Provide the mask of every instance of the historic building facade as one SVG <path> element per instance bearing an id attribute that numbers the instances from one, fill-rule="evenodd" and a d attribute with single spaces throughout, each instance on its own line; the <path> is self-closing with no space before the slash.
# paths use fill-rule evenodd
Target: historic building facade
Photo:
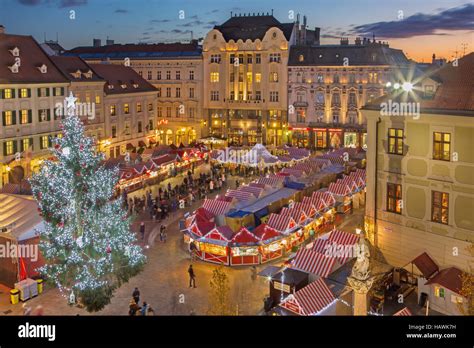
<path id="1" fill-rule="evenodd" d="M 0 111 L 1 115 L 0 140 L 0 187 L 8 182 L 17 183 L 26 178 L 36 169 L 43 159 L 49 156 L 48 148 L 51 144 L 51 138 L 60 133 L 59 119 L 55 114 L 55 105 L 63 103 L 65 95 L 68 91 L 69 81 L 53 63 L 31 36 L 6 34 L 4 28 L 0 25 Z"/>
<path id="2" fill-rule="evenodd" d="M 291 23 L 281 23 L 270 14 L 249 14 L 247 15 L 234 15 L 223 24 L 215 27 L 206 36 L 203 43 L 203 85 L 204 115 L 203 130 L 210 136 L 227 138 L 230 145 L 251 145 L 257 143 L 272 145 L 280 145 L 287 128 L 287 65 L 290 45 L 295 41 L 295 25 Z"/>
<path id="3" fill-rule="evenodd" d="M 294 46 L 290 48 L 290 53 L 288 69 L 289 138 L 294 146 L 306 147 L 316 149 L 336 148 L 346 146 L 363 146 L 366 142 L 366 121 L 359 109 L 366 103 L 386 93 L 386 85 L 399 70 L 407 67 L 408 60 L 401 50 L 392 49 L 385 43 L 367 40 L 356 39 L 355 44 L 350 45 L 347 39 L 341 39 L 341 45 L 330 45 L 316 46 L 312 45 Z"/>
<path id="4" fill-rule="evenodd" d="M 135 70 L 140 76 L 157 88 L 157 105 L 155 111 L 157 118 L 153 129 L 156 134 L 156 141 L 160 144 L 190 144 L 201 137 L 201 130 L 204 124 L 202 120 L 202 59 L 201 50 L 196 40 L 190 43 L 156 44 L 128 44 L 124 45 L 116 44 L 103 46 L 77 47 L 65 53 L 67 55 L 76 55 L 90 63 L 96 64 L 106 60 L 113 64 L 129 66 Z"/>
<path id="5" fill-rule="evenodd" d="M 412 91 L 406 92 L 401 89 L 366 106 L 362 112 L 367 119 L 367 174 L 366 229 L 372 242 L 380 249 L 388 262 L 395 266 L 405 266 L 422 252 L 427 252 L 441 268 L 452 266 L 467 270 L 469 254 L 465 247 L 474 242 L 474 153 L 471 148 L 474 135 L 474 91 L 472 83 L 472 72 L 474 68 L 474 53 L 470 53 L 455 64 L 447 64 L 415 84 Z"/>

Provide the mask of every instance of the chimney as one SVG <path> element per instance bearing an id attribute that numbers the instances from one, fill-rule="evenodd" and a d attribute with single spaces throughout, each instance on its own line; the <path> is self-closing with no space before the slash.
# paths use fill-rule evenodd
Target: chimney
<path id="1" fill-rule="evenodd" d="M 315 44 L 318 45 L 320 44 L 320 29 L 319 27 L 315 27 L 315 31 L 314 29 L 315 35 Z"/>
<path id="2" fill-rule="evenodd" d="M 101 45 L 101 39 L 95 39 L 94 37 L 93 42 L 93 47 L 100 47 Z"/>
<path id="3" fill-rule="evenodd" d="M 5 34 L 6 32 L 5 27 L 2 25 L 0 25 L 0 34 Z"/>

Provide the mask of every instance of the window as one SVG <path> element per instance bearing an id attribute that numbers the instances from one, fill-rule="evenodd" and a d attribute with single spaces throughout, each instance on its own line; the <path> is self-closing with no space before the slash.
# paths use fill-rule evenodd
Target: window
<path id="1" fill-rule="evenodd" d="M 158 98 L 161 98 L 162 96 L 162 91 L 161 87 L 158 87 L 157 90 L 157 94 Z"/>
<path id="2" fill-rule="evenodd" d="M 235 100 L 235 91 L 231 90 L 233 91 L 230 91 L 230 100 Z"/>
<path id="3" fill-rule="evenodd" d="M 3 120 L 3 126 L 8 126 L 16 124 L 16 122 L 15 111 L 4 111 L 2 116 Z"/>
<path id="4" fill-rule="evenodd" d="M 450 161 L 450 150 L 451 138 L 450 133 L 436 132 L 434 132 L 433 137 L 433 159 L 438 160 Z"/>
<path id="5" fill-rule="evenodd" d="M 147 79 L 150 80 L 152 79 L 152 71 L 148 71 L 147 74 Z"/>
<path id="6" fill-rule="evenodd" d="M 100 95 L 96 95 L 95 98 L 95 104 L 101 104 L 101 97 Z"/>
<path id="7" fill-rule="evenodd" d="M 38 112 L 38 121 L 41 122 L 50 121 L 51 119 L 50 110 L 48 109 L 40 109 Z"/>
<path id="8" fill-rule="evenodd" d="M 401 184 L 387 183 L 387 211 L 390 212 L 394 213 L 401 214 L 402 210 L 402 193 Z"/>
<path id="9" fill-rule="evenodd" d="M 449 212 L 449 194 L 444 192 L 432 191 L 432 221 L 437 223 L 448 224 Z"/>
<path id="10" fill-rule="evenodd" d="M 166 110 L 166 117 L 170 118 L 171 116 L 171 107 L 167 107 Z"/>
<path id="11" fill-rule="evenodd" d="M 324 104 L 325 102 L 325 97 L 324 92 L 317 92 L 316 95 L 316 104 Z"/>
<path id="12" fill-rule="evenodd" d="M 349 97 L 348 104 L 352 106 L 357 106 L 356 94 L 354 92 L 350 92 L 352 93 L 349 93 Z"/>
<path id="13" fill-rule="evenodd" d="M 230 77 L 229 78 L 230 82 L 234 82 L 235 80 L 235 75 L 232 71 L 232 73 L 230 73 Z"/>
<path id="14" fill-rule="evenodd" d="M 31 117 L 31 110 L 29 110 L 23 109 L 25 110 L 20 110 L 20 124 L 27 124 L 32 122 Z"/>
<path id="15" fill-rule="evenodd" d="M 451 294 L 451 302 L 457 304 L 462 304 L 463 302 L 463 298 L 460 296 L 455 295 Z"/>
<path id="16" fill-rule="evenodd" d="M 177 70 L 175 74 L 176 80 L 180 80 L 181 75 L 179 70 L 178 71 Z"/>
<path id="17" fill-rule="evenodd" d="M 157 80 L 161 80 L 162 79 L 162 75 L 161 71 L 157 71 Z"/>
<path id="18" fill-rule="evenodd" d="M 152 119 L 149 120 L 148 129 L 149 131 L 154 129 L 154 123 Z"/>
<path id="19" fill-rule="evenodd" d="M 388 133 L 388 153 L 393 154 L 399 155 L 403 155 L 403 141 L 404 131 L 403 129 L 389 128 Z"/>
<path id="20" fill-rule="evenodd" d="M 272 62 L 280 63 L 281 59 L 281 55 L 278 53 L 271 53 L 269 56 L 269 61 Z"/>
<path id="21" fill-rule="evenodd" d="M 171 79 L 171 71 L 166 71 L 166 79 L 169 80 Z"/>
<path id="22" fill-rule="evenodd" d="M 54 93 L 52 94 L 55 96 L 64 96 L 64 87 L 55 87 L 53 90 Z"/>
<path id="23" fill-rule="evenodd" d="M 435 295 L 436 297 L 445 298 L 445 289 L 441 287 L 435 286 Z"/>
<path id="24" fill-rule="evenodd" d="M 252 72 L 247 72 L 246 77 L 247 75 L 247 84 L 250 84 L 248 85 L 252 84 Z"/>
<path id="25" fill-rule="evenodd" d="M 194 118 L 195 116 L 195 109 L 193 108 L 189 108 L 189 118 Z"/>
<path id="26" fill-rule="evenodd" d="M 180 94 L 181 90 L 180 88 L 176 88 L 175 94 L 176 98 L 180 98 L 181 96 L 181 92 Z"/>
<path id="27" fill-rule="evenodd" d="M 189 80 L 194 80 L 194 72 L 192 69 L 189 73 Z"/>
<path id="28" fill-rule="evenodd" d="M 252 64 L 252 56 L 253 55 L 249 54 L 247 56 L 247 64 Z"/>
<path id="29" fill-rule="evenodd" d="M 255 58 L 256 56 L 256 64 L 261 64 L 261 54 L 256 54 Z"/>
<path id="30" fill-rule="evenodd" d="M 256 73 L 255 76 L 255 81 L 256 83 L 260 83 L 261 81 L 261 73 Z"/>
<path id="31" fill-rule="evenodd" d="M 13 89 L 4 89 L 2 92 L 2 98 L 5 99 L 10 99 L 15 98 L 15 94 Z"/>
<path id="32" fill-rule="evenodd" d="M 219 82 L 219 73 L 217 72 L 211 72 L 210 75 L 210 82 Z"/>
<path id="33" fill-rule="evenodd" d="M 189 98 L 195 98 L 195 90 L 194 88 L 190 88 L 189 91 Z"/>
<path id="34" fill-rule="evenodd" d="M 123 106 L 123 110 L 124 114 L 129 114 L 130 112 L 130 108 L 128 103 L 125 103 Z"/>
<path id="35" fill-rule="evenodd" d="M 162 107 L 158 107 L 157 110 L 157 115 L 158 117 L 162 117 L 163 113 L 162 112 Z"/>
<path id="36" fill-rule="evenodd" d="M 137 113 L 143 112 L 142 111 L 142 104 L 138 102 L 136 103 L 136 107 Z"/>
<path id="37" fill-rule="evenodd" d="M 171 97 L 171 88 L 167 87 L 166 90 L 166 97 L 169 97 L 167 98 Z"/>
<path id="38" fill-rule="evenodd" d="M 349 83 L 351 84 L 355 84 L 356 82 L 356 78 L 354 74 L 350 74 L 349 77 Z"/>
<path id="39" fill-rule="evenodd" d="M 221 55 L 219 54 L 213 54 L 212 56 L 211 54 L 211 58 L 210 62 L 213 63 L 220 63 L 221 61 Z"/>
<path id="40" fill-rule="evenodd" d="M 175 117 L 178 118 L 180 117 L 180 107 L 176 107 L 175 110 Z"/>
<path id="41" fill-rule="evenodd" d="M 137 129 L 138 133 L 142 133 L 142 122 L 140 121 L 138 121 L 137 125 Z"/>
<path id="42" fill-rule="evenodd" d="M 110 105 L 109 109 L 110 113 L 110 116 L 116 116 L 116 105 Z"/>
<path id="43" fill-rule="evenodd" d="M 434 86 L 432 85 L 425 85 L 424 88 L 423 99 L 431 99 L 433 98 L 435 93 Z"/>
<path id="44" fill-rule="evenodd" d="M 378 83 L 378 74 L 376 73 L 369 73 L 369 83 Z"/>
<path id="45" fill-rule="evenodd" d="M 320 83 L 324 83 L 324 78 L 322 74 L 317 74 L 316 79 L 317 82 Z"/>
<path id="46" fill-rule="evenodd" d="M 142 76 L 143 78 L 143 72 L 142 71 L 138 71 L 138 72 L 141 78 Z"/>
<path id="47" fill-rule="evenodd" d="M 306 121 L 306 109 L 304 108 L 297 108 L 296 112 L 297 116 L 297 123 L 305 123 Z"/>
<path id="48" fill-rule="evenodd" d="M 41 136 L 40 139 L 40 148 L 43 149 L 47 149 L 49 146 L 50 140 L 49 136 Z"/>
<path id="49" fill-rule="evenodd" d="M 22 138 L 20 145 L 21 143 L 21 151 L 25 151 L 28 150 L 33 143 L 31 138 L 24 138 L 23 140 Z"/>
<path id="50" fill-rule="evenodd" d="M 14 145 L 14 141 L 6 141 L 4 144 L 4 155 L 11 155 L 15 152 Z"/>
<path id="51" fill-rule="evenodd" d="M 278 74 L 277 72 L 274 72 L 270 73 L 270 82 L 278 82 Z"/>
<path id="52" fill-rule="evenodd" d="M 29 98 L 31 95 L 31 90 L 26 88 L 22 88 L 21 90 L 20 88 L 20 98 Z"/>
<path id="53" fill-rule="evenodd" d="M 148 111 L 153 111 L 153 107 L 154 109 L 153 104 L 153 103 L 148 103 Z"/>
<path id="54" fill-rule="evenodd" d="M 334 75 L 333 78 L 333 83 L 335 84 L 339 84 L 340 82 L 339 75 Z"/>
<path id="55" fill-rule="evenodd" d="M 270 92 L 270 102 L 278 102 L 279 98 L 278 91 L 274 91 Z"/>
<path id="56" fill-rule="evenodd" d="M 332 96 L 332 105 L 336 105 L 336 106 L 340 105 L 341 101 L 340 103 L 340 94 L 338 93 L 334 93 Z"/>
<path id="57" fill-rule="evenodd" d="M 130 135 L 131 131 L 130 130 L 130 122 L 128 121 L 127 120 L 124 124 L 124 132 L 122 132 L 126 135 Z"/>
<path id="58" fill-rule="evenodd" d="M 116 138 L 117 136 L 117 128 L 114 124 L 112 127 L 112 133 L 111 131 L 112 137 L 112 138 Z"/>
<path id="59" fill-rule="evenodd" d="M 86 103 L 90 103 L 91 102 L 90 93 L 85 93 L 85 101 Z"/>
<path id="60" fill-rule="evenodd" d="M 333 109 L 332 114 L 333 123 L 337 123 L 335 124 L 339 123 L 339 110 L 334 110 Z"/>
<path id="61" fill-rule="evenodd" d="M 211 91 L 211 101 L 218 101 L 219 99 L 219 91 Z"/>
<path id="62" fill-rule="evenodd" d="M 39 98 L 40 97 L 48 97 L 50 94 L 50 89 L 48 88 L 38 88 L 37 93 Z"/>

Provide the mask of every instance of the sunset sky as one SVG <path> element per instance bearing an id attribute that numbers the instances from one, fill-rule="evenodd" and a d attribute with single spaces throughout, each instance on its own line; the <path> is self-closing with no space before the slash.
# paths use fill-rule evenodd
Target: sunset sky
<path id="1" fill-rule="evenodd" d="M 290 13 L 307 15 L 309 28 L 321 27 L 322 44 L 338 43 L 341 36 L 349 37 L 351 44 L 356 36 L 363 36 L 388 41 L 391 47 L 403 49 L 408 57 L 420 61 L 430 61 L 433 53 L 440 57 L 451 59 L 456 55 L 461 56 L 466 43 L 466 53 L 474 50 L 474 4 L 469 0 L 401 0 L 387 1 L 363 0 L 168 0 L 0 0 L 0 23 L 6 27 L 7 33 L 31 35 L 43 43 L 45 32 L 47 39 L 55 39 L 58 32 L 60 43 L 67 49 L 79 46 L 92 45 L 92 38 L 101 38 L 104 44 L 106 38 L 114 39 L 116 43 L 157 42 L 169 42 L 190 40 L 192 30 L 194 38 L 201 38 L 214 26 L 222 23 L 229 18 L 230 12 L 239 13 L 274 12 L 274 16 L 282 22 L 291 22 Z M 75 10 L 75 20 L 69 19 L 69 10 Z M 179 18 L 180 11 L 184 11 L 184 19 Z"/>

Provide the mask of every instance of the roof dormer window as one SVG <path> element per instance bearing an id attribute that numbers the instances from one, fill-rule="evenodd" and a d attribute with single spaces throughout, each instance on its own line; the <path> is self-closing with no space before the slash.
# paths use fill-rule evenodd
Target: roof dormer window
<path id="1" fill-rule="evenodd" d="M 82 71 L 78 70 L 75 72 L 71 73 L 71 74 L 74 78 L 79 79 L 81 76 L 81 72 Z"/>
<path id="2" fill-rule="evenodd" d="M 9 70 L 10 69 L 12 73 L 17 73 L 19 72 L 19 68 L 18 64 L 14 63 L 16 64 L 14 64 L 11 66 L 9 66 Z"/>
<path id="3" fill-rule="evenodd" d="M 41 65 L 39 68 L 38 66 L 39 71 L 43 74 L 46 74 L 47 72 L 47 66 L 45 64 Z"/>
<path id="4" fill-rule="evenodd" d="M 133 86 L 135 89 L 139 87 L 140 86 L 136 83 L 134 83 Z"/>
<path id="5" fill-rule="evenodd" d="M 20 51 L 18 47 L 14 47 L 11 51 L 10 49 L 10 54 L 11 52 L 12 56 L 17 57 L 19 57 Z"/>
<path id="6" fill-rule="evenodd" d="M 90 70 L 86 71 L 88 72 L 83 73 L 84 77 L 88 79 L 91 79 L 93 75 L 92 71 Z"/>
<path id="7" fill-rule="evenodd" d="M 114 89 L 114 85 L 110 84 L 108 85 L 108 89 Z"/>
<path id="8" fill-rule="evenodd" d="M 126 89 L 127 87 L 128 86 L 124 83 L 123 83 L 120 85 L 122 89 Z"/>

